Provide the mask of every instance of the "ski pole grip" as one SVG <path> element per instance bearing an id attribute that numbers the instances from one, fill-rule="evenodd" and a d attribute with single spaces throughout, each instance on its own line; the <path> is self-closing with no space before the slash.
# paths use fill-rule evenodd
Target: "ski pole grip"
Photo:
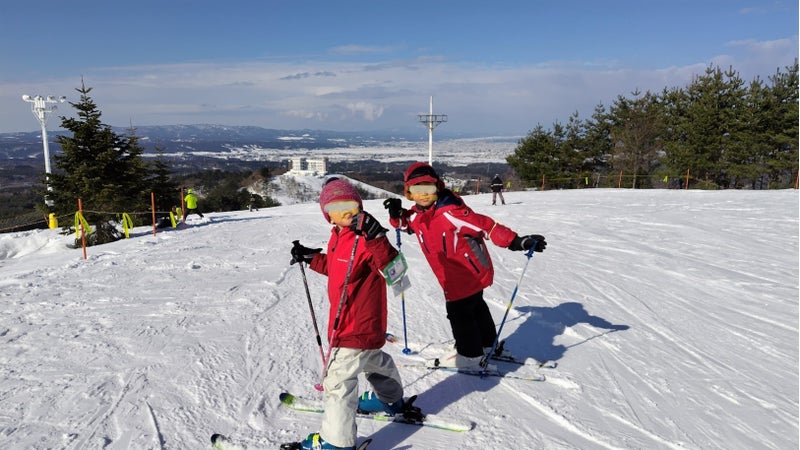
<path id="1" fill-rule="evenodd" d="M 290 263 L 290 265 L 295 263 L 295 262 L 299 264 L 302 271 L 303 267 L 302 266 L 304 261 L 302 259 L 297 261 L 294 257 Z M 300 240 L 294 240 L 292 243 L 294 248 L 302 247 L 299 241 Z M 291 253 L 294 255 L 294 252 Z"/>
<path id="2" fill-rule="evenodd" d="M 534 239 L 533 244 L 528 250 L 525 254 L 529 260 L 530 259 L 531 259 L 539 241 L 539 240 Z"/>

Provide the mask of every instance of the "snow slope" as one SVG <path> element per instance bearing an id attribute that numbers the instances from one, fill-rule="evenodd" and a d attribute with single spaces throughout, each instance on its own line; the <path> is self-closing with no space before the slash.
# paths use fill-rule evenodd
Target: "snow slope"
<path id="1" fill-rule="evenodd" d="M 464 197 L 471 206 L 524 233 L 542 233 L 548 238 L 548 250 L 532 258 L 502 333 L 517 355 L 558 361 L 545 382 L 487 379 L 401 367 L 407 395 L 419 394 L 418 404 L 427 412 L 473 420 L 475 429 L 462 433 L 360 420 L 359 437 L 375 439 L 370 449 L 611 449 L 795 449 L 798 445 L 798 191 L 740 191 L 578 190 L 506 193 L 507 206 L 492 207 L 489 195 Z M 321 416 L 286 410 L 277 403 L 281 390 L 313 397 L 320 372 L 320 360 L 299 268 L 288 264 L 292 240 L 323 248 L 329 232 L 316 203 L 216 214 L 191 219 L 187 229 L 160 231 L 155 237 L 150 228 L 135 229 L 131 239 L 88 249 L 88 259 L 68 246 L 72 238 L 50 230 L 0 235 L 0 430 L 4 449 L 207 449 L 213 431 L 240 437 L 267 449 L 317 430 Z M 430 354 L 451 342 L 442 297 L 413 237 L 403 235 L 402 248 L 410 264 L 411 287 L 404 296 L 410 348 Z M 522 254 L 490 246 L 498 274 L 486 297 L 499 324 L 526 260 Z M 326 327 L 325 278 L 306 271 L 319 326 Z M 390 330 L 402 337 L 401 299 L 390 299 Z M 402 345 L 386 344 L 398 363 L 411 364 L 415 357 L 402 355 Z M 387 216 L 377 199 L 364 205 L 386 224 Z M 532 368 L 509 368 L 523 374 Z"/>
<path id="2" fill-rule="evenodd" d="M 264 193 L 272 198 L 276 200 L 283 206 L 292 205 L 300 203 L 309 203 L 317 201 L 322 188 L 325 182 L 330 179 L 336 177 L 346 179 L 353 184 L 363 192 L 368 192 L 375 198 L 387 198 L 397 195 L 353 179 L 343 175 L 337 174 L 329 174 L 325 176 L 299 176 L 287 173 L 273 178 L 270 182 L 268 190 Z"/>

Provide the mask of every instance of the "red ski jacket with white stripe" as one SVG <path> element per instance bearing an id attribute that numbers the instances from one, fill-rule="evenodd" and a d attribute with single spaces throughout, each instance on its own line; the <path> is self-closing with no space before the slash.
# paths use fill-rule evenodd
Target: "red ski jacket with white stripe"
<path id="1" fill-rule="evenodd" d="M 490 239 L 495 245 L 507 248 L 516 236 L 514 231 L 489 217 L 475 212 L 468 207 L 458 195 L 444 188 L 439 193 L 439 199 L 430 209 L 424 210 L 415 205 L 409 210 L 404 210 L 400 218 L 389 219 L 393 227 L 415 233 L 423 253 L 443 289 L 447 301 L 462 300 L 493 284 L 493 265 L 484 239 Z"/>

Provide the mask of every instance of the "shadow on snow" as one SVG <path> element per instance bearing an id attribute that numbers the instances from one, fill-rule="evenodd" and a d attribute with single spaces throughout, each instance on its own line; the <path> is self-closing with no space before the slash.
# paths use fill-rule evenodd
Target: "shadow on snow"
<path id="1" fill-rule="evenodd" d="M 514 332 L 507 336 L 499 336 L 506 341 L 506 348 L 519 358 L 534 358 L 540 361 L 549 361 L 558 362 L 569 349 L 615 331 L 629 330 L 629 325 L 616 325 L 603 318 L 589 314 L 580 302 L 565 302 L 553 307 L 527 306 L 513 308 L 525 319 Z M 481 378 L 467 375 L 453 374 L 421 393 L 417 404 L 427 414 L 439 414 L 446 415 L 447 406 L 458 401 L 462 397 L 473 392 L 487 392 L 497 386 L 501 379 L 496 377 Z M 382 428 L 370 436 L 377 442 L 381 442 L 385 447 L 400 450 L 408 447 L 397 447 L 420 429 L 415 427 L 402 426 L 390 427 Z M 599 329 L 605 330 L 571 345 L 562 345 L 554 343 L 568 328 L 583 323 Z M 421 379 L 432 375 L 435 371 L 428 372 L 412 380 L 409 371 L 401 371 L 407 388 L 406 396 L 414 395 L 408 389 Z M 531 367 L 500 363 L 497 365 L 503 370 L 513 372 Z"/>

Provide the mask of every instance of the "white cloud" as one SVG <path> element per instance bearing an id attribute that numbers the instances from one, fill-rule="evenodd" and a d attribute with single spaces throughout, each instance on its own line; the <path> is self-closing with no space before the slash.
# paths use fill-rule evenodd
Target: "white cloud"
<path id="1" fill-rule="evenodd" d="M 325 85 L 327 86 L 319 86 L 314 89 L 314 96 L 323 96 L 341 93 L 344 90 L 340 87 L 336 86 Z"/>
<path id="2" fill-rule="evenodd" d="M 323 121 L 327 119 L 327 114 L 312 111 L 296 110 L 290 111 L 285 111 L 281 114 L 291 117 L 306 119 L 312 119 L 323 120 Z"/>
<path id="3" fill-rule="evenodd" d="M 757 53 L 768 52 L 772 53 L 779 52 L 784 52 L 792 50 L 797 50 L 797 36 L 794 40 L 788 38 L 763 41 L 759 41 L 754 39 L 730 41 L 726 44 L 733 47 L 739 47 L 748 52 Z"/>
<path id="4" fill-rule="evenodd" d="M 0 132 L 37 130 L 38 125 L 19 95 L 65 95 L 73 102 L 78 100 L 77 88 L 83 75 L 105 123 L 122 126 L 188 123 L 218 123 L 226 125 L 256 125 L 274 128 L 313 128 L 324 124 L 327 129 L 354 130 L 417 128 L 416 114 L 427 112 L 429 96 L 434 96 L 435 113 L 448 114 L 447 131 L 518 135 L 526 133 L 538 123 L 548 126 L 555 121 L 565 121 L 575 111 L 588 118 L 599 103 L 609 105 L 619 95 L 627 95 L 635 89 L 659 91 L 665 87 L 685 86 L 711 62 L 726 68 L 732 65 L 746 81 L 759 74 L 763 78 L 792 63 L 797 54 L 797 35 L 792 38 L 767 41 L 744 40 L 729 42 L 730 53 L 687 65 L 642 70 L 626 67 L 621 61 L 548 61 L 524 66 L 504 67 L 456 62 L 436 57 L 363 63 L 348 61 L 264 62 L 182 64 L 95 68 L 65 77 L 12 83 L 0 81 Z M 75 115 L 71 107 L 64 105 L 56 114 Z M 58 127 L 61 121 L 56 118 L 50 120 L 50 129 Z"/>
<path id="5" fill-rule="evenodd" d="M 346 107 L 353 115 L 360 116 L 369 121 L 373 121 L 382 116 L 384 111 L 384 107 L 380 105 L 376 105 L 365 102 L 348 103 Z"/>
<path id="6" fill-rule="evenodd" d="M 744 80 L 748 81 L 758 76 L 763 80 L 774 73 L 778 69 L 784 70 L 785 67 L 791 65 L 798 56 L 798 35 L 788 38 L 758 41 L 754 39 L 730 41 L 726 44 L 732 50 L 730 55 L 723 55 L 713 58 L 713 62 L 723 68 L 732 67 L 737 71 Z"/>

